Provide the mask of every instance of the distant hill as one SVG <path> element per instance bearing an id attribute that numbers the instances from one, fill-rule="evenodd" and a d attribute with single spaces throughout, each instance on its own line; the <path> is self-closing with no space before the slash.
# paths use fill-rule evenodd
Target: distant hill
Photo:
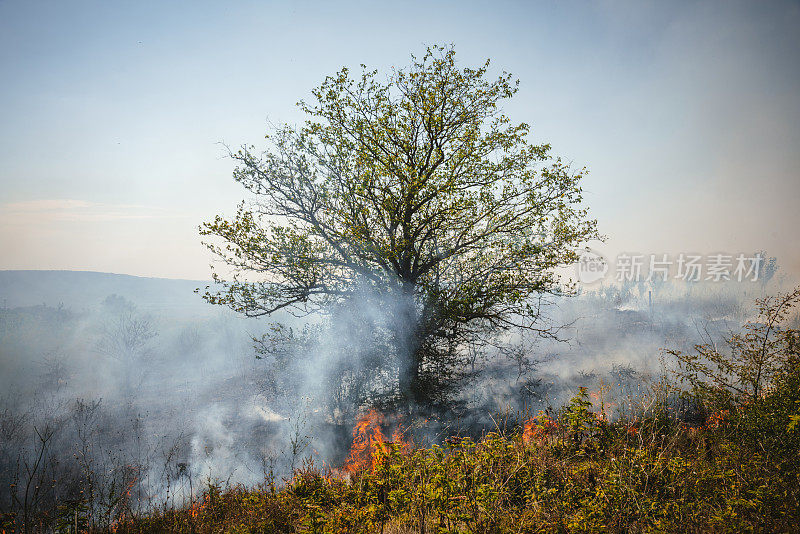
<path id="1" fill-rule="evenodd" d="M 128 275 L 87 271 L 27 270 L 0 270 L 0 307 L 10 308 L 40 305 L 57 306 L 61 304 L 71 309 L 80 310 L 94 308 L 110 295 L 115 294 L 131 301 L 143 311 L 168 311 L 194 313 L 212 313 L 217 307 L 209 305 L 199 295 L 194 293 L 195 288 L 204 288 L 210 282 L 202 281 L 140 277 Z"/>

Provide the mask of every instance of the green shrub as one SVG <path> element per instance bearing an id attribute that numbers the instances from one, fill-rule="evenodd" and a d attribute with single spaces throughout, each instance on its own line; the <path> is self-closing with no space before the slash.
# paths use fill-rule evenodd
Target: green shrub
<path id="1" fill-rule="evenodd" d="M 705 423 L 690 426 L 669 412 L 664 383 L 659 384 L 647 406 L 625 419 L 609 422 L 602 410 L 596 413 L 585 387 L 557 414 L 549 413 L 527 420 L 518 432 L 487 434 L 482 440 L 449 439 L 441 446 L 413 449 L 400 443 L 373 444 L 374 464 L 369 468 L 342 476 L 305 464 L 281 490 L 269 483 L 258 489 L 208 487 L 200 502 L 180 510 L 169 510 L 116 525 L 115 532 L 259 532 L 382 533 L 421 532 L 458 533 L 547 532 L 793 532 L 800 522 L 800 365 L 798 331 L 787 326 L 783 320 L 799 297 L 800 293 L 762 301 L 762 321 L 746 324 L 745 333 L 733 340 L 733 352 L 727 356 L 717 351 L 710 361 L 702 355 L 683 356 L 683 377 L 691 383 L 689 392 L 707 415 Z"/>

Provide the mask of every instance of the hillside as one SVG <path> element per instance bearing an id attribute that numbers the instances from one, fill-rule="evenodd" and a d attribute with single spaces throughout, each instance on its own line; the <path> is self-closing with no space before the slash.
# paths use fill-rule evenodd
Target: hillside
<path id="1" fill-rule="evenodd" d="M 0 274 L 0 306 L 10 308 L 40 305 L 56 306 L 64 305 L 77 310 L 93 308 L 110 295 L 115 294 L 133 302 L 142 310 L 151 312 L 166 310 L 193 313 L 208 313 L 210 308 L 194 290 L 205 286 L 209 282 L 177 279 L 150 278 L 119 274 L 88 271 L 44 270 L 2 270 Z"/>

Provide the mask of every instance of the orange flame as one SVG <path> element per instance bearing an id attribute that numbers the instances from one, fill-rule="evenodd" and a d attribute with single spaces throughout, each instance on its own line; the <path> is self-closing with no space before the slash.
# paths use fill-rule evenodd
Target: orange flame
<path id="1" fill-rule="evenodd" d="M 523 436 L 522 434 L 523 443 L 527 445 L 533 443 L 539 444 L 550 434 L 554 432 L 558 429 L 558 422 L 545 414 L 541 410 L 538 415 L 525 420 L 523 424 Z"/>
<path id="2" fill-rule="evenodd" d="M 126 488 L 122 494 L 122 499 L 118 502 L 117 507 L 119 514 L 117 518 L 111 522 L 110 526 L 111 532 L 117 532 L 118 528 L 127 522 L 127 508 L 130 501 L 132 491 L 134 486 L 138 480 L 138 477 L 134 474 L 129 481 Z M 132 471 L 130 472 L 136 472 L 136 467 L 129 465 L 125 466 Z"/>
<path id="3" fill-rule="evenodd" d="M 538 436 L 540 432 L 540 428 L 537 424 L 537 421 L 531 418 L 524 421 L 523 432 L 523 443 L 528 444 L 534 441 Z"/>
<path id="4" fill-rule="evenodd" d="M 393 443 L 400 444 L 403 451 L 409 448 L 411 443 L 404 439 L 402 431 L 399 427 L 393 432 L 391 440 L 387 440 L 384 435 L 382 429 L 385 420 L 383 415 L 375 409 L 370 409 L 367 413 L 360 417 L 353 430 L 353 441 L 347 458 L 342 468 L 343 472 L 350 474 L 365 471 L 369 468 L 373 473 L 389 451 L 389 445 Z"/>
<path id="5" fill-rule="evenodd" d="M 716 411 L 712 413 L 708 420 L 707 424 L 708 428 L 717 429 L 723 426 L 725 420 L 729 413 L 729 410 L 722 410 L 720 411 Z"/>
<path id="6" fill-rule="evenodd" d="M 204 494 L 202 500 L 195 501 L 191 506 L 189 511 L 191 518 L 197 518 L 200 513 L 201 513 L 208 503 L 210 499 L 208 494 Z"/>

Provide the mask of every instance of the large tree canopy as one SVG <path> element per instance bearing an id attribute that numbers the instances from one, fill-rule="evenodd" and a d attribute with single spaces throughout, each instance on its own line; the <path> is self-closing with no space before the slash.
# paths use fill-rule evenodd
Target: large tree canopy
<path id="1" fill-rule="evenodd" d="M 203 226 L 202 233 L 220 238 L 208 244 L 235 271 L 232 279 L 223 281 L 224 291 L 206 295 L 211 302 L 225 304 L 249 316 L 268 315 L 280 309 L 307 314 L 366 290 L 395 303 L 398 318 L 392 330 L 399 391 L 406 400 L 420 402 L 427 398 L 468 344 L 513 327 L 537 329 L 537 298 L 564 290 L 555 271 L 576 260 L 575 248 L 597 236 L 595 220 L 588 220 L 579 183 L 583 174 L 550 155 L 550 145 L 529 143 L 527 123 L 513 124 L 498 105 L 516 93 L 518 83 L 505 71 L 496 80 L 487 79 L 488 62 L 476 69 L 458 67 L 453 48 L 433 47 L 405 68 L 392 71 L 385 79 L 362 65 L 363 73 L 354 80 L 346 67 L 313 90 L 314 102 L 298 104 L 309 117 L 303 127 L 280 126 L 270 133 L 271 147 L 264 153 L 249 145 L 230 155 L 239 163 L 233 176 L 253 194 L 231 220 L 219 217 Z"/>

